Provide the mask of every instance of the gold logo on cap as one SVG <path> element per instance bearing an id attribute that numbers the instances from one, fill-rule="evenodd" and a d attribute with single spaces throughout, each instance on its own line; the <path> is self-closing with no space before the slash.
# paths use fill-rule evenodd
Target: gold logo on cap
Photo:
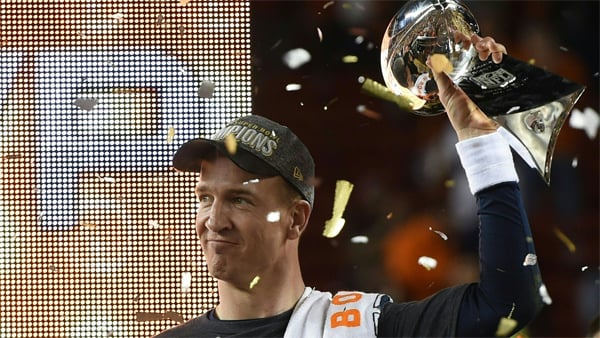
<path id="1" fill-rule="evenodd" d="M 299 180 L 303 181 L 304 179 L 300 169 L 298 167 L 294 167 L 294 171 L 293 176 Z"/>

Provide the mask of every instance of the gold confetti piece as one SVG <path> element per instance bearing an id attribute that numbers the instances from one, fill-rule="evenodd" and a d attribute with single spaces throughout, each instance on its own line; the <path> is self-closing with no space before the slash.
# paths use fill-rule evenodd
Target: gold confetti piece
<path id="1" fill-rule="evenodd" d="M 325 226 L 323 233 L 323 236 L 330 238 L 336 237 L 342 229 L 345 223 L 345 221 L 342 217 L 351 193 L 353 189 L 353 184 L 348 181 L 344 180 L 338 180 L 336 183 L 335 196 L 332 215 L 332 218 L 326 221 Z"/>
<path id="2" fill-rule="evenodd" d="M 401 95 L 397 95 L 385 86 L 371 79 L 362 77 L 358 80 L 363 83 L 361 91 L 369 95 L 397 104 L 402 110 L 411 111 L 421 109 L 426 102 L 426 101 L 418 97 L 407 88 L 400 86 Z"/>
<path id="3" fill-rule="evenodd" d="M 453 71 L 453 67 L 452 64 L 444 54 L 434 54 L 432 55 L 431 55 L 429 60 L 431 67 L 434 72 L 439 73 L 443 72 L 447 74 L 451 73 Z"/>
<path id="4" fill-rule="evenodd" d="M 357 63 L 358 61 L 358 57 L 354 55 L 347 55 L 342 57 L 342 62 L 345 63 Z"/>
<path id="5" fill-rule="evenodd" d="M 453 188 L 455 185 L 455 181 L 450 179 L 449 179 L 444 182 L 444 184 L 445 188 L 450 189 L 448 188 Z"/>
<path id="6" fill-rule="evenodd" d="M 555 227 L 554 230 L 555 235 L 559 238 L 558 239 L 562 241 L 565 245 L 568 248 L 569 252 L 573 253 L 576 251 L 576 247 L 574 243 L 559 229 Z"/>
<path id="7" fill-rule="evenodd" d="M 179 3 L 179 5 L 184 6 L 185 6 L 191 1 L 189 0 L 180 0 Z"/>
<path id="8" fill-rule="evenodd" d="M 183 316 L 177 312 L 171 311 L 167 311 L 163 313 L 163 319 L 168 319 L 176 321 L 178 323 L 183 323 L 185 320 Z"/>
<path id="9" fill-rule="evenodd" d="M 229 154 L 233 155 L 236 153 L 237 149 L 237 141 L 234 134 L 230 133 L 225 137 L 224 141 L 226 149 L 227 150 Z"/>
<path id="10" fill-rule="evenodd" d="M 141 322 L 154 321 L 158 321 L 163 319 L 163 313 L 155 312 L 137 312 L 136 315 L 136 321 Z"/>
<path id="11" fill-rule="evenodd" d="M 275 223 L 273 222 L 278 222 L 280 219 L 280 212 L 278 211 L 273 211 L 268 213 L 266 218 L 268 222 Z"/>
<path id="12" fill-rule="evenodd" d="M 508 336 L 517 326 L 518 322 L 512 318 L 502 317 L 499 322 L 495 335 L 498 336 Z"/>
<path id="13" fill-rule="evenodd" d="M 357 112 L 358 112 L 362 115 L 368 118 L 376 120 L 381 120 L 382 118 L 381 114 L 378 113 L 368 108 L 364 105 L 360 105 L 356 107 Z"/>
<path id="14" fill-rule="evenodd" d="M 92 229 L 96 228 L 96 224 L 91 222 L 83 222 L 81 225 L 86 228 L 91 229 Z"/>
<path id="15" fill-rule="evenodd" d="M 422 256 L 418 258 L 418 264 L 422 266 L 429 271 L 430 270 L 435 269 L 437 266 L 437 260 L 433 258 L 426 256 Z"/>
<path id="16" fill-rule="evenodd" d="M 534 254 L 529 253 L 526 256 L 523 263 L 523 266 L 532 266 L 537 264 L 537 256 Z"/>
<path id="17" fill-rule="evenodd" d="M 536 61 L 535 58 L 532 58 L 528 60 L 528 63 L 531 65 L 535 65 Z"/>
<path id="18" fill-rule="evenodd" d="M 173 142 L 175 134 L 175 128 L 169 126 L 167 136 L 167 141 L 166 139 L 167 144 L 171 144 Z"/>
<path id="19" fill-rule="evenodd" d="M 389 212 L 386 216 L 386 219 L 389 220 L 393 217 L 393 212 Z"/>
<path id="20" fill-rule="evenodd" d="M 260 276 L 255 276 L 252 280 L 249 285 L 249 288 L 252 289 L 258 284 L 260 280 Z"/>

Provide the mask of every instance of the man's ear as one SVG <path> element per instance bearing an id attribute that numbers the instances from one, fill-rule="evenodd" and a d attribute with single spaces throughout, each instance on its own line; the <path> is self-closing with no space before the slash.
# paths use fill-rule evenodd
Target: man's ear
<path id="1" fill-rule="evenodd" d="M 288 239 L 296 239 L 300 237 L 300 236 L 307 226 L 312 209 L 308 201 L 299 199 L 294 201 L 292 205 L 290 210 L 291 222 L 288 229 Z"/>

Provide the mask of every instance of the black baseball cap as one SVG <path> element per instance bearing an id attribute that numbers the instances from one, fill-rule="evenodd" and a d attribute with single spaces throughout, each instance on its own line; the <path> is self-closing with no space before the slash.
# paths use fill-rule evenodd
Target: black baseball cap
<path id="1" fill-rule="evenodd" d="M 312 183 L 314 175 L 314 161 L 308 149 L 296 135 L 288 128 L 262 116 L 256 115 L 248 115 L 233 120 L 211 137 L 194 139 L 186 142 L 176 152 L 173 159 L 173 164 L 176 169 L 189 172 L 200 172 L 201 160 L 207 157 L 210 153 L 215 148 L 230 159 L 238 166 L 248 172 L 266 177 L 281 176 L 299 192 L 303 198 L 313 205 L 314 199 L 314 187 Z M 232 153 L 226 149 L 225 141 L 229 134 L 234 136 L 237 144 L 236 151 Z"/>

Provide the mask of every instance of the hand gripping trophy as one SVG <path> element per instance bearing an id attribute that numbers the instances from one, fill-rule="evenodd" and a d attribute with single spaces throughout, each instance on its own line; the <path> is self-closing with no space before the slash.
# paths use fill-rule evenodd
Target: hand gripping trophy
<path id="1" fill-rule="evenodd" d="M 443 54 L 448 61 L 447 74 L 485 113 L 508 131 L 504 133 L 513 148 L 532 168 L 536 168 L 546 183 L 550 184 L 550 171 L 553 152 L 559 132 L 570 111 L 585 89 L 583 86 L 546 71 L 540 68 L 506 55 L 499 65 L 490 60 L 480 61 L 472 44 L 463 42 L 474 34 L 479 34 L 478 23 L 467 7 L 459 0 L 410 0 L 396 13 L 389 24 L 382 41 L 381 64 L 385 85 L 398 97 L 403 97 L 401 106 L 415 114 L 427 116 L 440 114 L 445 111 L 437 96 L 437 89 L 430 70 L 426 65 L 427 57 Z"/>

